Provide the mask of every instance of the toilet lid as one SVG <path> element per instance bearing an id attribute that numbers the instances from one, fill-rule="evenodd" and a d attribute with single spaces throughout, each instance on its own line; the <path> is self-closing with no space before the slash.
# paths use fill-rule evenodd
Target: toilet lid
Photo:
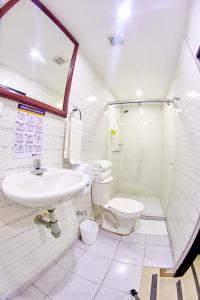
<path id="1" fill-rule="evenodd" d="M 108 201 L 107 206 L 109 208 L 113 210 L 114 211 L 125 214 L 135 214 L 140 213 L 143 211 L 144 207 L 141 203 L 133 199 L 131 199 L 115 197 L 115 198 L 112 199 Z"/>

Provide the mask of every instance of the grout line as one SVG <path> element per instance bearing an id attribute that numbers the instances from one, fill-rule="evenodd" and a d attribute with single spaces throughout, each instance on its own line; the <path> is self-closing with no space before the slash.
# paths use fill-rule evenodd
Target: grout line
<path id="1" fill-rule="evenodd" d="M 72 268 L 76 265 L 81 258 L 86 252 L 88 250 L 83 250 L 82 248 L 83 252 L 74 264 L 68 269 L 63 266 L 64 265 L 59 264 L 59 260 L 57 263 L 59 266 L 65 270 L 70 272 Z M 80 248 L 76 248 L 79 250 L 80 250 Z"/>
<path id="2" fill-rule="evenodd" d="M 121 240 L 120 241 L 119 239 L 118 244 L 116 248 L 115 252 L 112 259 L 111 258 L 111 262 L 107 271 L 104 277 L 105 278 L 103 278 L 98 290 L 97 291 L 93 299 L 94 300 L 97 295 L 99 291 L 102 286 L 102 284 L 109 271 L 114 260 L 113 259 L 118 250 Z"/>
<path id="3" fill-rule="evenodd" d="M 124 264 L 132 266 L 138 266 L 136 267 L 140 266 L 138 267 L 143 267 L 145 266 L 141 264 L 131 263 L 126 262 L 114 259 L 111 260 L 114 262 L 123 263 Z"/>
<path id="4" fill-rule="evenodd" d="M 64 281 L 64 277 L 65 278 L 67 274 L 65 274 L 56 285 L 51 288 L 47 294 L 36 285 L 34 281 L 32 284 L 32 285 L 44 294 L 47 295 L 44 297 L 48 296 L 49 296 L 49 295 L 57 286 L 63 279 Z M 63 269 L 66 271 L 69 271 L 65 269 Z M 46 271 L 45 276 L 47 273 Z M 61 267 L 60 264 L 59 266 Z M 57 265 L 56 263 L 55 265 Z"/>
<path id="5" fill-rule="evenodd" d="M 70 269 L 65 268 L 57 262 L 60 260 L 56 261 L 56 262 L 48 271 L 54 267 L 56 265 L 57 265 L 63 269 L 67 272 L 73 274 L 75 273 L 70 272 L 71 268 L 75 267 L 73 266 L 76 264 L 86 251 L 85 249 L 85 252 L 82 248 L 83 252 L 77 261 Z M 39 288 L 34 284 L 34 282 L 31 284 L 33 285 L 38 289 L 45 294 L 46 294 L 46 296 L 50 297 L 49 294 L 58 286 L 60 282 L 64 280 L 64 279 L 67 275 L 66 273 L 61 280 L 48 292 L 48 294 L 45 293 Z M 61 257 L 63 257 L 72 249 L 74 249 L 72 248 L 76 246 L 75 245 L 73 246 L 67 250 L 66 254 L 63 256 Z M 48 272 L 46 272 L 43 276 L 47 273 Z M 50 299 L 52 299 L 51 297 Z"/>
<path id="6" fill-rule="evenodd" d="M 29 288 L 34 287 L 35 288 L 43 294 L 44 294 L 44 298 L 41 299 L 45 299 L 47 295 L 46 293 L 45 293 L 40 289 L 32 283 L 29 285 L 29 286 L 20 293 L 15 296 L 16 297 L 14 298 L 19 297 L 25 293 Z M 10 297 L 9 299 L 11 299 Z"/>
<path id="7" fill-rule="evenodd" d="M 92 281 L 92 280 L 85 277 L 81 275 L 75 273 L 71 271 L 69 271 L 70 275 L 73 275 L 81 278 L 85 280 L 90 282 L 91 283 L 95 284 L 99 286 L 100 284 L 95 281 Z"/>
<path id="8" fill-rule="evenodd" d="M 70 270 L 68 270 L 68 273 L 70 274 L 65 275 L 59 282 L 59 283 L 54 286 L 54 287 L 46 296 L 50 297 L 50 299 L 53 299 L 49 296 L 52 291 L 65 279 L 67 275 L 73 275 L 81 278 L 90 282 L 94 284 L 98 285 L 100 284 L 87 278 L 75 273 Z M 75 262 L 74 267 L 76 264 Z"/>

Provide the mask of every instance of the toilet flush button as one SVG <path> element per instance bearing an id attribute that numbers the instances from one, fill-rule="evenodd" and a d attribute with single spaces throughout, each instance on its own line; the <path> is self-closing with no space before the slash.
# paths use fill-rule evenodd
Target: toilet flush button
<path id="1" fill-rule="evenodd" d="M 0 102 L 0 116 L 3 116 L 3 112 L 4 106 L 2 102 Z"/>

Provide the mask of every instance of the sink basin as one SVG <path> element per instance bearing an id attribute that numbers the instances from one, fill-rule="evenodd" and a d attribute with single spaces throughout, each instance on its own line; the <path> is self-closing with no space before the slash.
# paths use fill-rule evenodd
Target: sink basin
<path id="1" fill-rule="evenodd" d="M 66 201 L 73 197 L 74 195 L 79 193 L 85 188 L 89 181 L 88 176 L 82 173 L 76 171 L 65 169 L 49 169 L 40 176 L 34 175 L 27 171 L 22 173 L 10 175 L 5 178 L 3 182 L 2 187 L 4 194 L 9 198 L 15 202 L 29 207 L 35 207 L 54 208 L 58 204 Z"/>

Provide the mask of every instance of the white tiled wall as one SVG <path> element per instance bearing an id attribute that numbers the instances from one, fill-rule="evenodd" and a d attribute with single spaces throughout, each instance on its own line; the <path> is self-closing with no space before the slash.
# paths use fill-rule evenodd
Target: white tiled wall
<path id="1" fill-rule="evenodd" d="M 163 125 L 162 146 L 162 157 L 161 170 L 160 191 L 160 197 L 162 205 L 165 211 L 167 210 L 170 195 L 173 177 L 174 164 L 175 146 L 175 118 L 174 105 L 170 104 L 171 105 L 164 104 L 163 107 Z"/>
<path id="2" fill-rule="evenodd" d="M 196 53 L 200 44 L 200 38 L 198 30 L 200 27 L 200 0 L 193 0 L 188 31 L 183 42 L 179 63 L 168 94 L 169 97 L 178 96 L 181 98 L 179 106 L 182 112 L 177 115 L 175 121 L 175 130 L 176 134 L 175 143 L 175 154 L 174 175 L 171 195 L 169 201 L 167 213 L 167 221 L 175 258 L 176 262 L 180 263 L 187 245 L 191 243 L 192 234 L 196 227 L 200 214 L 200 152 L 200 71 L 199 64 L 195 58 Z"/>
<path id="3" fill-rule="evenodd" d="M 120 194 L 126 194 L 131 195 L 135 194 L 139 195 L 158 196 L 160 195 L 160 170 L 161 158 L 162 136 L 162 107 L 158 105 L 149 105 L 143 104 L 140 110 L 138 106 L 121 107 L 120 134 L 119 143 L 122 144 L 118 149 L 122 151 L 118 154 L 113 154 L 114 161 L 118 161 L 117 176 L 117 188 L 116 192 Z M 128 113 L 124 113 L 122 112 L 128 108 Z"/>
<path id="4" fill-rule="evenodd" d="M 53 238 L 49 231 L 45 228 L 36 226 L 33 221 L 35 215 L 37 210 L 20 206 L 10 201 L 1 194 L 0 201 L 0 299 L 7 299 L 6 296 L 17 289 L 29 280 L 32 280 L 34 276 L 55 259 L 78 235 L 78 230 L 79 224 L 75 213 L 76 209 L 86 209 L 90 210 L 91 204 L 90 196 L 88 195 L 67 202 L 57 208 L 57 215 L 62 232 L 61 238 L 57 239 Z M 70 105 L 75 104 L 82 110 L 83 126 L 82 160 L 96 159 L 107 158 L 107 120 L 108 116 L 105 112 L 107 101 L 114 101 L 113 97 L 93 70 L 84 58 L 79 54 L 77 59 L 70 98 Z M 17 103 L 1 97 L 0 101 L 4 102 L 5 106 L 4 116 L 0 118 L 0 180 L 2 181 L 6 174 L 14 172 L 19 172 L 30 167 L 31 159 L 13 159 L 13 138 Z M 45 119 L 43 141 L 43 154 L 42 161 L 43 165 L 62 167 L 63 163 L 64 127 L 64 119 L 47 113 Z M 87 97 L 96 96 L 98 102 L 93 103 L 87 102 Z"/>

